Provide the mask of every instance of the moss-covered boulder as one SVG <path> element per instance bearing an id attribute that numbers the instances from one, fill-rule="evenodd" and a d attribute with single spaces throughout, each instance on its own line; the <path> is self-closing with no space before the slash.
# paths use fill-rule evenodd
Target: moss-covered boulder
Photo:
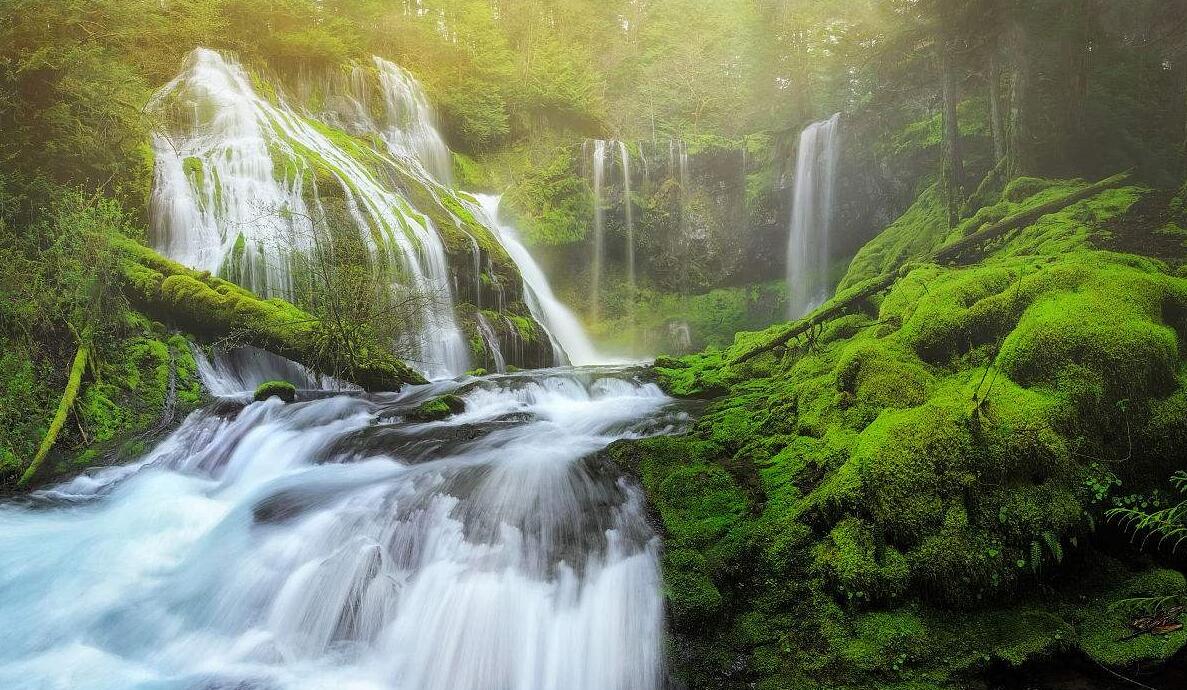
<path id="1" fill-rule="evenodd" d="M 256 389 L 253 395 L 253 400 L 258 401 L 263 401 L 273 397 L 276 397 L 286 403 L 291 403 L 296 401 L 297 393 L 296 387 L 292 384 L 286 381 L 268 381 L 259 385 Z"/>
<path id="2" fill-rule="evenodd" d="M 432 398 L 404 414 L 406 420 L 416 422 L 425 422 L 440 421 L 448 417 L 465 411 L 465 401 L 458 396 L 450 394 Z"/>

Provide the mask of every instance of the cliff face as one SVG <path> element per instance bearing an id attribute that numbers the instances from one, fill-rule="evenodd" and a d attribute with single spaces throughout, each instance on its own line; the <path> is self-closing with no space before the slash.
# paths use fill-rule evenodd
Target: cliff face
<path id="1" fill-rule="evenodd" d="M 1076 651 L 1116 670 L 1167 660 L 1187 643 L 1185 632 L 1126 640 L 1125 600 L 1184 596 L 1183 574 L 1154 567 L 1118 536 L 1103 512 L 1139 502 L 1183 465 L 1187 402 L 1183 340 L 1187 335 L 1187 279 L 1183 247 L 1158 240 L 1176 227 L 1179 204 L 1150 189 L 1130 186 L 1102 191 L 964 253 L 960 262 L 909 264 L 992 223 L 1083 188 L 1085 183 L 1021 179 L 952 234 L 931 228 L 930 193 L 858 254 L 845 283 L 858 284 L 889 269 L 898 271 L 888 288 L 820 323 L 785 346 L 742 362 L 739 358 L 779 332 L 741 334 L 727 349 L 657 362 L 657 372 L 672 393 L 713 399 L 693 434 L 616 447 L 617 460 L 638 474 L 666 530 L 665 580 L 680 673 L 695 687 L 976 687 L 985 672 Z"/>

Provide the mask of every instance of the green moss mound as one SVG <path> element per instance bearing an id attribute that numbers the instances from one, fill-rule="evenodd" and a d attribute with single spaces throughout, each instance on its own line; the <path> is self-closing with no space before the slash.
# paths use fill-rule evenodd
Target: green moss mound
<path id="1" fill-rule="evenodd" d="M 740 364 L 737 357 L 771 334 L 740 334 L 728 349 L 656 361 L 656 370 L 669 393 L 714 399 L 690 436 L 642 442 L 614 450 L 620 462 L 639 475 L 666 531 L 669 553 L 664 562 L 673 628 L 688 654 L 677 658 L 678 671 L 695 687 L 965 687 L 994 664 L 1012 666 L 1074 650 L 1118 670 L 1167 660 L 1186 643 L 1175 635 L 1121 643 L 1127 614 L 1113 606 L 1120 599 L 1182 593 L 1182 575 L 1121 563 L 1090 546 L 1104 523 L 1103 512 L 1122 496 L 1150 490 L 1184 463 L 1180 442 L 1187 424 L 1183 339 L 1187 334 L 1187 282 L 1158 260 L 1101 249 L 1148 191 L 1124 186 L 1081 200 L 977 249 L 977 263 L 962 267 L 924 264 L 900 273 L 888 290 L 783 347 Z M 1078 182 L 1024 179 L 1008 185 L 1000 201 L 977 212 L 952 231 L 928 227 L 933 191 L 926 191 L 906 215 L 857 255 L 844 288 L 897 269 L 898 264 L 997 220 L 1084 187 Z"/>
<path id="2" fill-rule="evenodd" d="M 296 387 L 292 384 L 286 381 L 268 381 L 259 385 L 256 389 L 253 396 L 253 400 L 258 401 L 263 401 L 273 397 L 276 397 L 286 403 L 291 403 L 296 401 L 297 393 Z"/>
<path id="3" fill-rule="evenodd" d="M 427 422 L 440 421 L 448 417 L 465 411 L 465 403 L 463 399 L 455 395 L 444 395 L 426 401 L 404 415 L 407 420 L 415 422 Z"/>

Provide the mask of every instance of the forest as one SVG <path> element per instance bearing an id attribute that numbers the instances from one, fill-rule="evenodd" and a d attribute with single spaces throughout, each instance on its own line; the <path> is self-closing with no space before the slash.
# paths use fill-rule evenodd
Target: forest
<path id="1" fill-rule="evenodd" d="M 323 690 L 1112 690 L 1187 686 L 1187 0 L 4 0 L 0 6 L 0 687 L 34 690 Z"/>

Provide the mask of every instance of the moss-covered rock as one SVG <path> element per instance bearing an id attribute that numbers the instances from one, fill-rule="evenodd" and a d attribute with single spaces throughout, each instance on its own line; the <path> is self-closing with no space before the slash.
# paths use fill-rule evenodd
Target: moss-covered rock
<path id="1" fill-rule="evenodd" d="M 291 403 L 296 401 L 297 393 L 296 387 L 292 384 L 286 381 L 268 381 L 259 385 L 256 389 L 253 395 L 253 400 L 258 401 L 263 401 L 273 397 L 276 397 L 286 403 Z"/>
<path id="2" fill-rule="evenodd" d="M 442 420 L 452 415 L 464 412 L 466 407 L 463 399 L 455 395 L 444 395 L 429 400 L 404 414 L 407 420 L 415 422 L 429 422 Z"/>

